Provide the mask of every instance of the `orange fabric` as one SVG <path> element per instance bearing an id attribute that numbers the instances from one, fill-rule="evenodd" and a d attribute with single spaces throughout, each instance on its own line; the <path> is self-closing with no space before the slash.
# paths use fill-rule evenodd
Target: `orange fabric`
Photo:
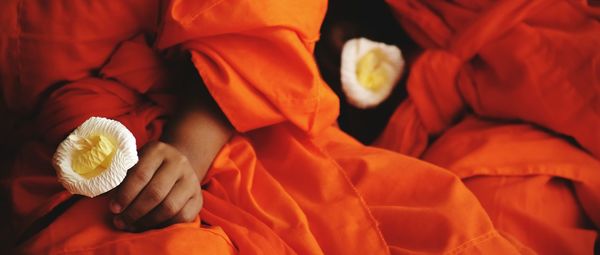
<path id="1" fill-rule="evenodd" d="M 181 4 L 176 0 L 168 11 L 158 44 L 158 48 L 165 48 L 181 43 L 184 48 L 192 51 L 192 58 L 202 78 L 205 82 L 210 92 L 235 128 L 242 132 L 286 121 L 293 123 L 299 128 L 308 132 L 315 133 L 332 124 L 338 113 L 338 100 L 328 86 L 324 86 L 312 54 L 314 46 L 319 36 L 319 28 L 326 9 L 326 1 L 292 2 L 284 1 L 249 2 L 229 1 L 203 1 Z M 223 22 L 223 19 L 238 20 L 238 16 L 244 16 L 244 22 Z M 243 103 L 251 107 L 240 108 Z M 243 58 L 250 62 L 238 61 Z"/>
<path id="2" fill-rule="evenodd" d="M 500 235 L 487 220 L 488 216 L 481 215 L 480 206 L 472 203 L 472 194 L 464 192 L 463 185 L 456 176 L 433 165 L 427 164 L 414 158 L 392 153 L 389 151 L 363 146 L 340 131 L 333 128 L 322 134 L 330 139 L 320 137 L 319 142 L 327 153 L 343 168 L 359 193 L 367 204 L 387 242 L 393 255 L 420 252 L 439 254 L 533 254 L 531 250 L 517 241 Z"/>
<path id="3" fill-rule="evenodd" d="M 447 1 L 412 0 L 388 0 L 401 25 L 424 50 L 412 65 L 407 84 L 409 97 L 396 110 L 384 131 L 376 142 L 377 146 L 418 157 L 456 173 L 476 195 L 501 233 L 520 241 L 540 254 L 592 254 L 600 223 L 600 115 L 600 22 L 597 7 L 588 6 L 587 1 L 563 0 L 530 1 L 522 0 L 499 1 L 475 0 Z M 531 123 L 544 129 L 525 124 L 487 121 L 482 119 Z M 577 147 L 567 141 L 570 137 L 582 147 Z"/>
<path id="4" fill-rule="evenodd" d="M 549 176 L 505 176 L 499 177 L 479 176 L 465 179 L 464 181 L 467 186 L 479 199 L 500 232 L 512 236 L 540 254 L 594 254 L 594 244 L 598 234 L 587 220 L 587 216 L 577 201 L 569 181 Z"/>
<path id="5" fill-rule="evenodd" d="M 451 170 L 463 179 L 466 185 L 479 199 L 498 229 L 503 233 L 508 233 L 541 254 L 592 254 L 600 220 L 600 161 L 560 138 L 527 124 L 512 124 L 484 121 L 469 117 L 446 132 L 427 149 L 422 159 Z"/>
<path id="6" fill-rule="evenodd" d="M 265 254 L 393 254 L 413 253 L 512 254 L 529 252 L 520 242 L 499 235 L 479 203 L 455 175 L 429 164 L 391 152 L 363 146 L 333 127 L 338 107 L 336 97 L 321 80 L 311 56 L 325 8 L 322 1 L 205 1 L 174 0 L 164 4 L 142 0 L 120 1 L 11 1 L 3 2 L 0 17 L 9 20 L 0 31 L 0 66 L 3 93 L 9 110 L 20 120 L 18 155 L 2 184 L 12 197 L 14 232 L 17 237 L 47 215 L 59 215 L 17 247 L 17 252 L 27 254 L 129 254 L 133 253 L 190 254 Z M 159 137 L 173 105 L 169 90 L 183 80 L 171 71 L 165 59 L 176 50 L 189 51 L 194 64 L 212 95 L 239 132 L 219 153 L 203 183 L 204 207 L 199 216 L 202 223 L 179 224 L 163 229 L 132 234 L 115 231 L 110 225 L 106 195 L 94 199 L 82 198 L 67 207 L 73 197 L 60 186 L 50 165 L 50 158 L 58 142 L 89 116 L 102 116 L 120 120 L 134 133 L 140 146 Z"/>
<path id="7" fill-rule="evenodd" d="M 493 228 L 489 219 L 475 199 L 455 176 L 432 165 L 387 151 L 363 146 L 336 128 L 329 128 L 313 140 L 300 132 L 290 131 L 289 126 L 278 125 L 268 128 L 251 132 L 245 137 L 237 136 L 221 151 L 204 183 L 205 206 L 200 215 L 202 221 L 216 227 L 206 228 L 191 224 L 181 224 L 140 234 L 127 234 L 110 228 L 105 196 L 98 199 L 83 199 L 72 207 L 46 229 L 22 246 L 19 252 L 30 254 L 51 252 L 80 254 L 143 251 L 154 247 L 162 252 L 176 254 L 178 250 L 210 247 L 216 251 L 226 251 L 233 248 L 241 254 L 310 254 L 400 254 L 415 252 L 470 254 L 531 254 L 530 250 L 517 241 L 509 241 Z M 180 237 L 193 243 L 194 247 L 179 244 Z M 173 244 L 172 250 L 167 249 L 159 244 Z M 137 246 L 149 245 L 145 242 L 156 242 L 137 251 Z M 413 185 L 427 182 L 431 185 Z M 198 253 L 212 252 L 208 249 Z"/>
<path id="8" fill-rule="evenodd" d="M 83 199 L 70 208 L 49 227 L 15 252 L 19 254 L 233 254 L 234 246 L 220 227 L 212 227 L 198 228 L 199 221 L 183 224 L 178 224 L 162 229 L 149 231 L 143 234 L 130 233 L 114 230 L 111 225 L 110 213 L 107 208 L 108 198 L 105 194 L 95 199 Z"/>
<path id="9" fill-rule="evenodd" d="M 419 144 L 418 148 L 425 148 L 427 141 L 422 134 L 417 134 L 418 139 L 412 138 L 416 125 L 429 135 L 436 135 L 451 126 L 467 108 L 482 116 L 506 119 L 517 119 L 537 124 L 557 132 L 574 137 L 582 146 L 596 157 L 600 157 L 600 122 L 598 92 L 600 83 L 600 23 L 594 9 L 584 1 L 557 0 L 535 1 L 520 0 L 502 1 L 480 1 L 468 0 L 455 2 L 416 0 L 388 0 L 403 27 L 426 50 L 412 65 L 408 83 L 410 99 L 403 103 L 415 106 L 399 107 L 393 118 L 401 118 L 417 124 L 405 125 L 401 122 L 392 122 L 379 139 L 380 146 L 397 150 L 406 147 L 398 144 Z M 422 151 L 410 152 L 418 156 Z"/>

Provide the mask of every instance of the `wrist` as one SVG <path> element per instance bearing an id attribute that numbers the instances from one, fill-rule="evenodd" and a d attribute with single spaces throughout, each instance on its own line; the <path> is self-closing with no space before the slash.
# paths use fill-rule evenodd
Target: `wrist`
<path id="1" fill-rule="evenodd" d="M 214 159 L 223 146 L 228 142 L 234 131 L 230 124 L 221 116 L 205 108 L 193 108 L 186 111 L 172 121 L 164 132 L 163 141 L 173 146 L 189 160 L 197 175 L 200 181 L 204 178 Z"/>

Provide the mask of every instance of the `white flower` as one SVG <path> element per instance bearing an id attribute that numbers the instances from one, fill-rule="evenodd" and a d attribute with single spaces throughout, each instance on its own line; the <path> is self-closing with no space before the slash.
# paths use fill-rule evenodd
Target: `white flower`
<path id="1" fill-rule="evenodd" d="M 58 147 L 53 158 L 53 164 L 60 182 L 70 193 L 94 197 L 110 190 L 119 185 L 125 177 L 128 170 L 138 162 L 135 137 L 124 125 L 117 121 L 99 117 L 91 117 L 69 135 Z"/>
<path id="2" fill-rule="evenodd" d="M 341 76 L 342 88 L 349 102 L 353 105 L 359 108 L 368 108 L 376 106 L 387 98 L 399 80 L 402 74 L 404 66 L 404 60 L 401 52 L 399 48 L 395 46 L 373 41 L 363 38 L 356 38 L 346 42 L 342 50 L 341 63 Z"/>

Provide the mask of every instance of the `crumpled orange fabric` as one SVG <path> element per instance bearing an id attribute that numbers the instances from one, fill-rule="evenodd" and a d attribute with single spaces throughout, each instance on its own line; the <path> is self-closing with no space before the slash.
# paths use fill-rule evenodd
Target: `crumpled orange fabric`
<path id="1" fill-rule="evenodd" d="M 338 99 L 320 78 L 311 54 L 326 7 L 324 1 L 237 1 L 233 0 L 148 2 L 144 0 L 116 1 L 10 1 L 1 2 L 0 17 L 8 22 L 0 24 L 0 67 L 4 100 L 9 111 L 16 116 L 19 128 L 9 135 L 16 137 L 17 156 L 2 182 L 2 189 L 11 196 L 13 237 L 22 238 L 15 253 L 33 254 L 374 254 L 439 253 L 476 254 L 515 254 L 532 252 L 518 241 L 497 231 L 481 205 L 455 175 L 433 165 L 395 153 L 362 145 L 333 126 L 338 110 Z M 203 182 L 204 208 L 195 222 L 139 233 L 118 232 L 111 226 L 106 194 L 92 199 L 69 195 L 57 181 L 49 160 L 59 141 L 90 116 L 101 116 L 120 120 L 137 137 L 138 147 L 158 138 L 175 104 L 169 90 L 187 78 L 171 73 L 166 56 L 171 49 L 187 51 L 209 91 L 238 132 L 221 150 Z"/>
<path id="2" fill-rule="evenodd" d="M 588 5 L 587 1 L 556 0 L 536 1 L 512 0 L 508 1 L 464 0 L 459 1 L 387 0 L 401 25 L 424 50 L 412 65 L 407 84 L 409 97 L 396 109 L 384 131 L 376 142 L 376 146 L 418 157 L 456 173 L 474 193 L 500 231 L 517 239 L 540 254 L 592 254 L 600 223 L 600 95 L 600 9 Z"/>
<path id="3" fill-rule="evenodd" d="M 530 122 L 574 138 L 582 146 L 596 157 L 600 157 L 600 120 L 598 94 L 600 83 L 600 29 L 598 10 L 588 5 L 586 1 L 562 0 L 528 1 L 522 0 L 500 1 L 464 1 L 388 0 L 402 26 L 426 51 L 414 62 L 408 82 L 409 99 L 400 106 L 391 119 L 390 124 L 378 141 L 380 146 L 417 156 L 423 152 L 429 136 L 439 134 L 457 121 L 467 109 L 481 116 Z M 413 147 L 420 148 L 415 150 L 405 149 Z"/>
<path id="4" fill-rule="evenodd" d="M 470 116 L 445 132 L 427 149 L 422 158 L 427 161 L 450 170 L 458 175 L 483 205 L 496 228 L 505 235 L 510 235 L 540 254 L 595 254 L 594 248 L 598 233 L 600 181 L 600 161 L 560 137 L 550 134 L 532 125 L 523 123 L 506 123 L 481 119 Z"/>

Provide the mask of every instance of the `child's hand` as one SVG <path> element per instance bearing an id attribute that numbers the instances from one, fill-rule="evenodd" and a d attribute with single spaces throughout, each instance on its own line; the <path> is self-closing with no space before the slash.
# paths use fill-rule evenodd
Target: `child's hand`
<path id="1" fill-rule="evenodd" d="M 200 183 L 204 178 L 217 154 L 233 134 L 233 128 L 207 90 L 194 68 L 190 75 L 182 74 L 188 82 L 183 82 L 177 92 L 179 107 L 166 125 L 161 139 L 168 143 L 158 142 L 149 144 L 144 147 L 137 165 L 130 169 L 125 179 L 113 194 L 113 198 L 109 206 L 111 211 L 116 214 L 113 221 L 116 228 L 131 231 L 141 231 L 154 228 L 164 227 L 177 223 L 193 221 L 200 211 L 203 204 Z"/>
<path id="2" fill-rule="evenodd" d="M 203 204 L 200 184 L 196 173 L 186 156 L 173 146 L 160 142 L 145 145 L 138 164 L 132 168 L 125 179 L 113 194 L 113 198 L 110 205 L 110 210 L 116 214 L 113 221 L 116 228 L 131 231 L 137 231 L 166 226 L 177 223 L 193 221 L 198 214 Z"/>

